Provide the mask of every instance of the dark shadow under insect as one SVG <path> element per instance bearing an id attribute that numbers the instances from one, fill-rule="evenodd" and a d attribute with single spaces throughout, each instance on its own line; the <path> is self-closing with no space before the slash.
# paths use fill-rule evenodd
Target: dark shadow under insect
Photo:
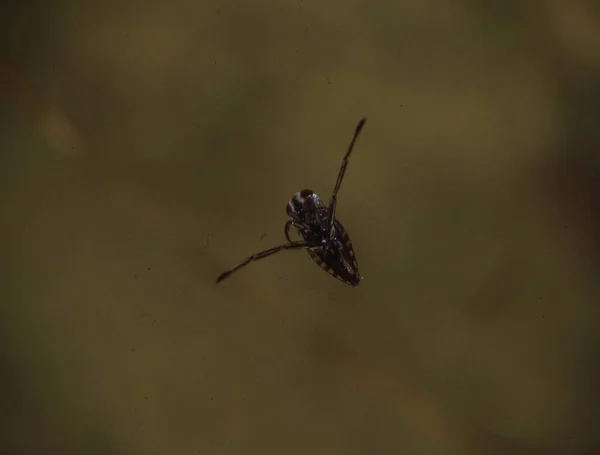
<path id="1" fill-rule="evenodd" d="M 337 197 L 354 144 L 367 119 L 363 118 L 358 124 L 351 142 L 342 162 L 334 189 L 328 207 L 324 205 L 318 195 L 311 190 L 305 189 L 295 194 L 289 201 L 286 208 L 287 213 L 290 218 L 285 224 L 284 231 L 288 243 L 276 246 L 252 255 L 223 273 L 216 279 L 217 283 L 228 277 L 234 272 L 254 261 L 267 257 L 284 250 L 306 249 L 311 257 L 321 268 L 342 281 L 353 286 L 358 286 L 361 279 L 358 269 L 358 265 L 350 239 L 344 227 L 335 216 Z M 295 227 L 303 240 L 292 242 L 289 233 L 291 227 Z"/>

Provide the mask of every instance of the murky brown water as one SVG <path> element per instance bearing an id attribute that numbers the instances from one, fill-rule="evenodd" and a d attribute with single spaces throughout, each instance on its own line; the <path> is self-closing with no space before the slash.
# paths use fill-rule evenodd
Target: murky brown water
<path id="1" fill-rule="evenodd" d="M 2 454 L 590 454 L 600 452 L 598 398 L 600 217 L 599 148 L 600 15 L 585 2 L 547 2 L 537 10 L 512 1 L 491 9 L 485 2 L 284 2 L 273 1 L 175 2 L 112 2 L 93 9 L 75 1 L 2 6 L 0 176 L 2 229 L 0 347 Z M 302 252 L 287 252 L 253 264 L 216 287 L 215 276 L 248 254 L 284 241 L 285 203 L 293 193 L 308 186 L 327 200 L 357 120 L 368 117 L 339 195 L 338 214 L 351 235 L 364 279 L 356 290 L 328 277 Z"/>

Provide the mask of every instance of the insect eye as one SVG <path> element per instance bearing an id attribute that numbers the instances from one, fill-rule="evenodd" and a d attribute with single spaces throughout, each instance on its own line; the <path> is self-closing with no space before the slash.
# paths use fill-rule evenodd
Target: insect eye
<path id="1" fill-rule="evenodd" d="M 286 211 L 289 216 L 291 216 L 294 214 L 298 215 L 302 213 L 303 211 L 303 201 L 298 199 L 297 197 L 293 197 L 288 203 L 286 207 Z"/>
<path id="2" fill-rule="evenodd" d="M 297 213 L 301 213 L 303 210 L 303 203 L 297 200 L 295 200 L 293 201 L 294 207 L 294 211 Z"/>

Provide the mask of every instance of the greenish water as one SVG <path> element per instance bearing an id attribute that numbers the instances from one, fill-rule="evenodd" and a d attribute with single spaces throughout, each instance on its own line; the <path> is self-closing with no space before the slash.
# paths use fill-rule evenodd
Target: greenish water
<path id="1" fill-rule="evenodd" d="M 2 6 L 0 63 L 2 133 L 0 137 L 1 275 L 0 421 L 4 429 L 1 453 L 122 454 L 388 454 L 590 454 L 598 451 L 598 285 L 600 193 L 596 175 L 600 23 L 592 12 L 557 2 L 529 9 L 510 2 L 500 9 L 469 1 L 372 4 L 364 2 L 176 2 L 109 3 L 97 8 L 64 1 Z M 284 242 L 285 205 L 293 193 L 308 187 L 327 200 L 357 120 L 369 118 L 352 156 L 338 200 L 337 214 L 350 234 L 364 281 L 355 289 L 327 276 L 301 251 L 288 251 L 255 263 L 216 286 L 217 275 L 251 253 Z"/>

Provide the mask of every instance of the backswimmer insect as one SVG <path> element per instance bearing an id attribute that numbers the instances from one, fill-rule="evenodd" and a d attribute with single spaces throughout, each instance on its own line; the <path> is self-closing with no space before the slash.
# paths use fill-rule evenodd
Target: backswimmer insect
<path id="1" fill-rule="evenodd" d="M 267 257 L 284 250 L 305 249 L 313 260 L 323 269 L 333 276 L 350 285 L 357 286 L 362 278 L 359 274 L 357 260 L 349 236 L 341 223 L 335 216 L 337 197 L 348 163 L 349 157 L 366 120 L 362 118 L 356 127 L 354 135 L 342 162 L 328 207 L 324 205 L 318 195 L 311 190 L 305 189 L 293 195 L 286 207 L 286 212 L 290 219 L 285 224 L 284 233 L 288 242 L 251 255 L 219 276 L 216 281 L 220 282 L 228 277 L 234 272 L 257 260 Z M 289 233 L 291 227 L 295 227 L 303 240 L 292 242 Z"/>

